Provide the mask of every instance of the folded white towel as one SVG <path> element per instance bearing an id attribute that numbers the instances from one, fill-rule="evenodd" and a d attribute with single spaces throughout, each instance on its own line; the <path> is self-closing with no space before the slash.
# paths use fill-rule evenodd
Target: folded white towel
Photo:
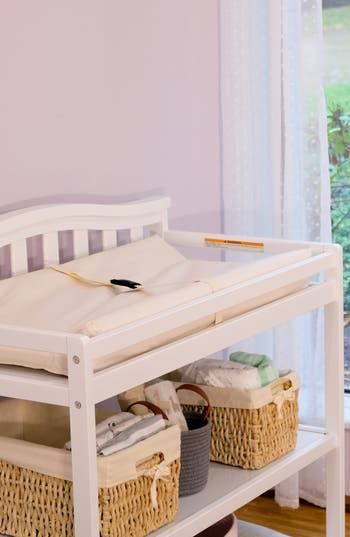
<path id="1" fill-rule="evenodd" d="M 165 420 L 159 415 L 147 417 L 136 423 L 129 428 L 121 432 L 106 444 L 102 449 L 98 450 L 98 453 L 105 456 L 110 455 L 139 442 L 165 429 Z"/>
<path id="2" fill-rule="evenodd" d="M 96 434 L 98 435 L 108 431 L 112 429 L 118 425 L 134 417 L 134 414 L 130 412 L 121 412 L 107 418 L 96 425 Z"/>
<path id="3" fill-rule="evenodd" d="M 141 416 L 130 415 L 133 416 L 118 423 L 114 422 L 108 430 L 103 432 L 96 435 L 96 445 L 98 449 L 101 448 L 110 441 L 118 435 L 123 431 L 130 428 L 132 426 L 142 420 Z"/>
<path id="4" fill-rule="evenodd" d="M 170 381 L 162 381 L 146 386 L 144 390 L 147 401 L 151 402 L 160 407 L 164 411 L 168 418 L 170 425 L 179 425 L 182 431 L 187 431 L 188 427 L 184 416 L 181 407 L 177 394 L 173 385 Z"/>
<path id="5" fill-rule="evenodd" d="M 261 383 L 259 373 L 256 367 L 248 366 L 244 364 L 222 360 L 210 359 L 202 359 L 182 369 L 182 381 L 185 382 L 200 384 L 217 387 L 226 387 L 249 390 L 261 387 Z"/>
<path id="6" fill-rule="evenodd" d="M 141 417 L 128 412 L 120 412 L 102 421 L 96 425 L 96 447 L 99 448 L 116 434 L 121 431 L 129 427 L 135 423 L 141 420 Z M 65 449 L 71 451 L 71 440 L 64 445 Z"/>

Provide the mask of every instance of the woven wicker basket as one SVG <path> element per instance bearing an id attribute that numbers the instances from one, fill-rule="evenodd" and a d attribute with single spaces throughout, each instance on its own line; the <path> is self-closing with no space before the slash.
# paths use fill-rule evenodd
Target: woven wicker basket
<path id="1" fill-rule="evenodd" d="M 4 444 L 9 452 L 9 442 L 22 442 L 18 439 L 0 438 L 0 532 L 15 537 L 74 537 L 73 519 L 72 482 L 68 480 L 50 476 L 3 460 Z M 143 537 L 156 529 L 173 520 L 178 509 L 179 478 L 180 468 L 179 460 L 174 460 L 170 465 L 170 476 L 165 480 L 157 479 L 157 509 L 152 505 L 150 490 L 152 479 L 144 475 L 110 487 L 99 487 L 100 533 L 101 537 Z M 163 456 L 157 453 L 141 465 L 143 470 L 150 469 L 162 461 Z M 27 442 L 28 447 L 35 445 Z M 163 450 L 159 445 L 159 451 Z"/>
<path id="2" fill-rule="evenodd" d="M 211 402 L 210 419 L 212 424 L 211 435 L 211 460 L 248 469 L 259 469 L 295 448 L 297 438 L 298 416 L 298 405 L 297 398 L 300 381 L 296 373 L 290 372 L 264 388 L 249 391 L 201 386 L 206 392 Z M 197 395 L 189 393 L 179 393 L 180 401 L 184 411 L 200 411 L 204 404 Z"/>

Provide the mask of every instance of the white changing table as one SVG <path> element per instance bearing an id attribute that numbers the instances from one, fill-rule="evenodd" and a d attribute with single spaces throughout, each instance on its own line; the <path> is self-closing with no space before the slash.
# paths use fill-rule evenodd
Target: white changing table
<path id="1" fill-rule="evenodd" d="M 18 326 L 0 325 L 0 345 L 67 354 L 69 366 L 68 378 L 23 368 L 0 366 L 0 395 L 10 397 L 67 406 L 70 410 L 73 459 L 75 537 L 99 537 L 95 440 L 95 404 L 139 384 L 154 378 L 316 308 L 325 306 L 326 384 L 326 428 L 322 429 L 304 426 L 300 430 L 297 449 L 260 470 L 250 471 L 211 463 L 208 486 L 200 494 L 180 500 L 180 509 L 175 521 L 152 534 L 156 537 L 191 537 L 324 455 L 327 461 L 327 537 L 344 537 L 344 486 L 343 357 L 342 256 L 340 247 L 336 245 L 222 236 L 215 234 L 211 238 L 231 241 L 228 245 L 240 248 L 257 248 L 251 243 L 262 243 L 265 253 L 277 253 L 299 248 L 312 248 L 314 254 L 311 258 L 169 310 L 164 315 L 156 315 L 93 338 L 79 335 L 29 329 Z M 207 235 L 200 233 L 167 231 L 168 197 L 116 205 L 101 205 L 81 204 L 42 206 L 6 214 L 0 217 L 0 247 L 11 245 L 12 275 L 27 272 L 27 256 L 26 239 L 42 233 L 44 266 L 59 262 L 58 231 L 74 230 L 74 252 L 76 257 L 89 255 L 88 230 L 102 230 L 103 249 L 111 248 L 117 245 L 116 230 L 130 230 L 130 240 L 142 239 L 144 226 L 162 235 L 170 244 L 204 247 Z M 97 373 L 92 370 L 92 360 L 122 348 L 131 341 L 135 343 L 173 327 L 183 325 L 197 317 L 207 315 L 271 290 L 308 278 L 319 273 L 325 274 L 323 281 L 195 334 Z"/>

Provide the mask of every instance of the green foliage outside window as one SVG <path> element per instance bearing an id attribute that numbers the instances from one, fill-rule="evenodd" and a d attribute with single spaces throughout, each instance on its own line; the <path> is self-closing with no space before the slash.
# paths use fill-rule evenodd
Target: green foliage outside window
<path id="1" fill-rule="evenodd" d="M 348 108 L 345 103 L 340 101 L 337 103 L 333 102 L 328 104 L 328 133 L 331 187 L 331 209 L 333 241 L 342 245 L 344 254 L 344 305 L 346 310 L 350 312 L 350 107 Z"/>

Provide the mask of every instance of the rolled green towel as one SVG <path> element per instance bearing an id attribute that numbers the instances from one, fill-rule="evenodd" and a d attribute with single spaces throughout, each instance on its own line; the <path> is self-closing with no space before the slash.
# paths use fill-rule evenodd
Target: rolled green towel
<path id="1" fill-rule="evenodd" d="M 255 354 L 244 352 L 235 352 L 230 354 L 230 361 L 236 362 L 247 365 L 255 367 L 258 369 L 258 373 L 260 378 L 262 387 L 267 385 L 273 381 L 279 378 L 279 372 L 273 362 L 268 356 L 259 354 Z"/>

